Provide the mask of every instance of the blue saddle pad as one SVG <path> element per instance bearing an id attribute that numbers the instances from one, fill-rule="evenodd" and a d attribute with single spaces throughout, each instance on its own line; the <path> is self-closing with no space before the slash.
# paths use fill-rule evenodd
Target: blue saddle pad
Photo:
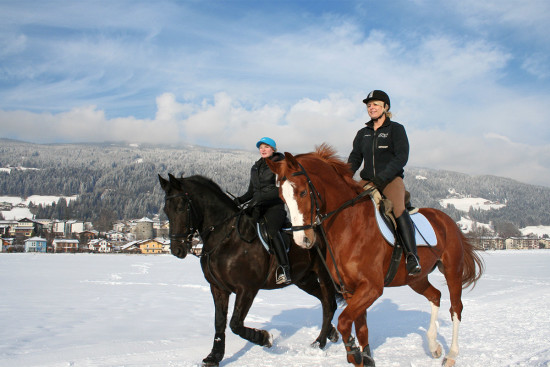
<path id="1" fill-rule="evenodd" d="M 425 216 L 418 212 L 410 215 L 415 227 L 415 237 L 417 246 L 433 246 L 437 245 L 437 239 L 432 226 Z M 383 219 L 373 200 L 375 215 L 376 213 L 376 220 L 379 228 L 383 236 L 392 246 L 395 245 L 395 237 L 392 231 Z"/>

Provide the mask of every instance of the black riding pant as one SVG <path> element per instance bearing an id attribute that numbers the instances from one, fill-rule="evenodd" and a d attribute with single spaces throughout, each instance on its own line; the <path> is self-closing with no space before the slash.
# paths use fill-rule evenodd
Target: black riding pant
<path id="1" fill-rule="evenodd" d="M 268 234 L 271 238 L 275 238 L 275 237 L 279 231 L 283 226 L 286 220 L 286 212 L 283 205 L 274 205 L 267 207 L 262 207 L 262 214 L 265 218 L 266 222 L 266 229 Z"/>

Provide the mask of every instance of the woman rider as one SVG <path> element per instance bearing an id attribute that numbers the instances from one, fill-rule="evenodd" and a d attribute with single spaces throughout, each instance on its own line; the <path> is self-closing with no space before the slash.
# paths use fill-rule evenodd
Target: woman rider
<path id="1" fill-rule="evenodd" d="M 249 208 L 253 208 L 252 214 L 256 222 L 263 216 L 266 221 L 266 225 L 268 234 L 271 239 L 271 243 L 279 265 L 276 277 L 276 284 L 288 284 L 291 282 L 289 260 L 285 245 L 282 237 L 279 231 L 285 223 L 286 217 L 286 212 L 284 207 L 284 203 L 279 196 L 279 190 L 275 183 L 275 175 L 266 164 L 267 159 L 278 161 L 284 159 L 284 154 L 276 152 L 276 142 L 272 139 L 268 137 L 263 137 L 256 144 L 261 156 L 259 160 L 255 162 L 251 169 L 251 174 L 249 186 L 247 192 L 243 195 L 235 199 L 236 204 L 239 205 L 248 202 Z"/>
<path id="2" fill-rule="evenodd" d="M 404 167 L 408 161 L 409 149 L 408 139 L 403 125 L 391 120 L 390 103 L 389 95 L 380 90 L 373 90 L 363 101 L 367 106 L 368 115 L 371 119 L 363 128 L 358 131 L 353 143 L 353 148 L 347 160 L 354 174 L 364 162 L 364 166 L 360 173 L 360 177 L 367 182 L 373 183 L 393 205 L 393 213 L 396 218 L 397 230 L 406 253 L 406 268 L 410 276 L 417 274 L 422 270 L 417 256 L 414 226 L 408 212 L 405 207 Z"/>

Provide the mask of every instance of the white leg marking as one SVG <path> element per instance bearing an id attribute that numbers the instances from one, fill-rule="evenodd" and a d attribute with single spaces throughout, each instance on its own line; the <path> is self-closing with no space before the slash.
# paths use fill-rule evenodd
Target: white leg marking
<path id="1" fill-rule="evenodd" d="M 282 193 L 287 206 L 290 213 L 291 221 L 293 226 L 300 226 L 304 225 L 304 220 L 303 216 L 299 211 L 297 202 L 294 196 L 294 190 L 293 185 L 290 181 L 286 180 L 282 185 Z M 305 247 L 305 231 L 294 231 L 293 236 L 294 240 L 298 246 Z"/>
<path id="2" fill-rule="evenodd" d="M 429 328 L 426 334 L 427 334 L 429 349 L 432 354 L 433 358 L 439 358 L 442 353 L 442 349 L 440 345 L 436 340 L 438 331 L 438 315 L 439 307 L 432 302 L 430 302 L 431 308 L 431 316 L 430 321 Z"/>
<path id="3" fill-rule="evenodd" d="M 450 359 L 456 360 L 458 356 L 459 352 L 458 339 L 459 326 L 460 322 L 456 313 L 453 313 L 452 317 L 453 325 L 453 329 L 452 342 L 447 358 Z"/>

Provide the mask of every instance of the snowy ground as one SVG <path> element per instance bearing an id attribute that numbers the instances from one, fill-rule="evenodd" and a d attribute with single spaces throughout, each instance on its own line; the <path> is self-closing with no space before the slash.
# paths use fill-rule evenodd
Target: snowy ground
<path id="1" fill-rule="evenodd" d="M 68 196 L 56 196 L 32 195 L 25 199 L 20 197 L 8 196 L 0 196 L 0 202 L 5 202 L 10 203 L 13 205 L 23 204 L 27 206 L 32 202 L 35 205 L 49 206 L 54 202 L 58 202 L 61 198 L 65 198 L 68 204 L 72 200 L 76 200 L 78 197 L 78 195 Z M 33 219 L 33 215 L 28 207 L 15 207 L 11 210 L 7 211 L 1 211 L 1 213 L 6 220 L 19 220 L 25 218 Z"/>
<path id="2" fill-rule="evenodd" d="M 1 293 L 0 298 L 0 366 L 64 366 L 122 366 L 127 367 L 160 366 L 199 366 L 201 360 L 210 352 L 213 336 L 213 306 L 207 284 L 202 275 L 197 258 L 178 259 L 170 255 L 116 255 L 0 254 Z M 461 328 L 459 366 L 550 366 L 550 250 L 517 251 L 485 252 L 486 273 L 476 288 L 463 295 L 464 310 Z M 269 330 L 274 336 L 274 348 L 266 349 L 250 344 L 228 331 L 226 353 L 222 366 L 317 366 L 346 366 L 342 341 L 330 345 L 323 351 L 308 347 L 318 334 L 321 317 L 320 306 L 314 298 L 292 286 L 280 291 L 261 291 L 247 318 L 247 325 Z M 441 360 L 430 359 L 424 334 L 429 320 L 430 304 L 407 288 L 388 289 L 369 311 L 370 343 L 378 366 L 440 366 Z M 444 293 L 440 317 L 440 341 L 447 352 L 450 344 L 451 325 L 448 313 L 449 300 L 442 276 L 436 271 L 431 276 L 432 283 Z"/>

